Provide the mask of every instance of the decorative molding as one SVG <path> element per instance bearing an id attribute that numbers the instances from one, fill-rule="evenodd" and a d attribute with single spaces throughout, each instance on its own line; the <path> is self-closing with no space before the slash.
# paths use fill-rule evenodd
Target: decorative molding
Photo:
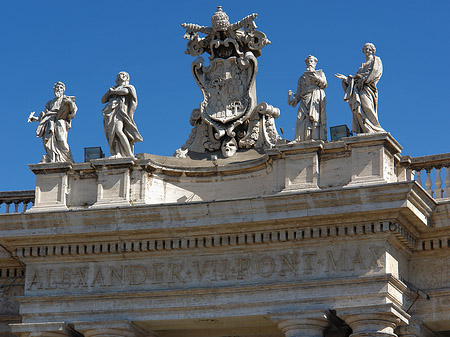
<path id="1" fill-rule="evenodd" d="M 446 238 L 439 237 L 441 238 L 429 238 L 421 240 L 419 240 L 417 246 L 417 250 L 422 251 L 435 251 L 445 249 L 449 249 L 450 247 L 450 237 L 444 237 Z"/>
<path id="2" fill-rule="evenodd" d="M 32 245 L 19 247 L 14 250 L 15 256 L 19 257 L 34 258 L 52 256 L 86 255 L 97 254 L 117 254 L 156 251 L 188 250 L 195 249 L 237 246 L 243 246 L 274 243 L 297 242 L 327 238 L 361 236 L 392 233 L 408 248 L 412 250 L 416 248 L 418 239 L 402 225 L 396 222 L 386 221 L 344 225 L 334 225 L 326 226 L 283 229 L 268 231 L 259 231 L 206 235 L 200 235 L 188 237 L 173 237 L 142 240 L 143 239 L 84 243 L 61 244 L 51 245 Z"/>

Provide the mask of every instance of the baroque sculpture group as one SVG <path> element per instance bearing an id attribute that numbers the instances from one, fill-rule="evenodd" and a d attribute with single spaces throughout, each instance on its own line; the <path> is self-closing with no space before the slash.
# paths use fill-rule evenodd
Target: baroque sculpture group
<path id="1" fill-rule="evenodd" d="M 211 20 L 211 27 L 194 24 L 181 24 L 187 30 L 184 38 L 188 39 L 186 54 L 198 57 L 191 65 L 193 76 L 203 94 L 203 102 L 191 112 L 190 123 L 193 127 L 188 140 L 173 156 L 185 158 L 191 154 L 220 151 L 225 158 L 233 156 L 239 149 L 260 148 L 272 148 L 281 139 L 276 129 L 274 120 L 280 116 L 280 110 L 264 102 L 258 104 L 255 85 L 258 66 L 257 57 L 261 56 L 261 49 L 270 43 L 265 34 L 257 30 L 255 22 L 257 14 L 252 14 L 235 23 L 231 24 L 227 15 L 219 5 Z M 133 119 L 137 104 L 136 90 L 130 83 L 129 73 L 121 72 L 117 76 L 116 85 L 110 88 L 102 98 L 104 131 L 110 150 L 111 158 L 134 157 L 134 144 L 143 140 Z M 318 59 L 310 54 L 305 60 L 306 70 L 298 80 L 297 92 L 288 91 L 288 104 L 294 107 L 298 105 L 294 142 L 327 140 L 326 109 L 326 98 L 324 90 L 327 86 L 327 80 L 322 70 L 316 70 Z M 377 110 L 378 95 L 376 86 L 382 74 L 382 64 L 380 58 L 374 55 L 376 50 L 372 43 L 366 43 L 362 49 L 366 59 L 355 75 L 335 74 L 341 80 L 345 95 L 344 99 L 350 106 L 353 116 L 352 131 L 356 133 L 373 133 L 384 132 L 378 121 Z M 74 96 L 64 96 L 65 84 L 58 81 L 53 87 L 55 98 L 49 101 L 38 117 L 31 113 L 28 122 L 39 121 L 36 133 L 37 137 L 41 137 L 46 154 L 42 158 L 41 163 L 74 162 L 67 140 L 68 132 L 77 110 Z M 200 56 L 205 53 L 209 54 L 209 65 L 205 67 L 205 60 Z M 199 33 L 206 35 L 200 38 Z"/>

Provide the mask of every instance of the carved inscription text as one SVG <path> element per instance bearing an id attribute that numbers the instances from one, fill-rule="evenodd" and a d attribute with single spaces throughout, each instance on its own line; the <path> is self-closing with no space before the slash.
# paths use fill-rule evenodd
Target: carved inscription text
<path id="1" fill-rule="evenodd" d="M 205 287 L 223 285 L 250 284 L 254 282 L 263 283 L 282 281 L 308 280 L 326 277 L 335 277 L 370 274 L 380 272 L 384 266 L 383 260 L 384 250 L 380 247 L 371 246 L 366 248 L 356 248 L 352 250 L 340 249 L 313 251 L 301 250 L 277 251 L 273 252 L 219 255 L 181 256 L 168 258 L 152 258 L 140 260 L 129 260 L 64 264 L 51 264 L 43 266 L 30 266 L 27 271 L 26 280 L 26 291 L 82 291 L 100 289 L 111 289 L 118 288 L 167 289 L 187 286 L 192 287 Z"/>

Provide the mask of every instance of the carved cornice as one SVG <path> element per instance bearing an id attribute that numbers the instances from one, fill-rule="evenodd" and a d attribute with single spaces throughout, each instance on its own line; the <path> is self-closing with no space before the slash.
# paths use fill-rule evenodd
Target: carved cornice
<path id="1" fill-rule="evenodd" d="M 419 240 L 417 246 L 417 250 L 423 252 L 434 252 L 439 253 L 445 250 L 449 250 L 450 248 L 450 238 L 448 237 L 439 237 L 435 238 L 426 238 L 428 239 Z"/>
<path id="2" fill-rule="evenodd" d="M 284 229 L 241 232 L 180 237 L 174 235 L 163 238 L 131 239 L 105 241 L 84 243 L 78 242 L 70 244 L 33 245 L 19 246 L 14 251 L 15 256 L 22 258 L 62 257 L 66 258 L 73 256 L 131 254 L 153 252 L 166 252 L 184 250 L 212 249 L 232 247 L 245 247 L 270 244 L 274 246 L 278 244 L 311 242 L 319 240 L 351 237 L 358 238 L 371 237 L 375 238 L 379 235 L 393 234 L 404 246 L 411 250 L 416 248 L 418 239 L 400 223 L 389 221 L 379 221 L 366 223 L 342 224 L 323 226 L 313 226 L 298 228 L 284 228 Z"/>

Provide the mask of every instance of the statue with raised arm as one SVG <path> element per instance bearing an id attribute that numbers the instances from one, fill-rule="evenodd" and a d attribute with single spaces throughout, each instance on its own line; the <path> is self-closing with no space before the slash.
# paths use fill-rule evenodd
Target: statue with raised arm
<path id="1" fill-rule="evenodd" d="M 137 95 L 134 86 L 129 84 L 129 74 L 126 72 L 119 72 L 116 81 L 116 85 L 110 88 L 101 99 L 102 103 L 107 103 L 102 111 L 104 117 L 103 122 L 105 135 L 107 139 L 112 159 L 113 158 L 130 157 L 134 157 L 134 144 L 143 140 L 138 130 L 133 118 L 137 105 Z"/>
<path id="2" fill-rule="evenodd" d="M 39 122 L 36 132 L 36 136 L 42 138 L 44 148 L 47 153 L 41 158 L 41 163 L 73 162 L 73 158 L 67 141 L 68 135 L 68 131 L 71 127 L 71 122 L 77 112 L 77 108 L 74 96 L 64 96 L 65 86 L 63 82 L 56 82 L 53 88 L 55 98 L 47 102 L 44 110 L 40 113 L 39 117 L 34 116 L 33 111 L 28 118 L 28 122 Z"/>
<path id="3" fill-rule="evenodd" d="M 203 94 L 203 101 L 200 106 L 192 111 L 190 121 L 193 128 L 189 137 L 185 144 L 174 153 L 176 157 L 186 157 L 188 152 L 203 153 L 216 151 L 225 158 L 231 157 L 241 149 L 271 147 L 281 138 L 277 132 L 273 120 L 279 116 L 279 109 L 264 103 L 258 104 L 256 96 L 256 76 L 258 69 L 257 57 L 261 56 L 261 49 L 270 43 L 265 34 L 257 30 L 254 22 L 258 14 L 251 14 L 239 21 L 231 24 L 227 14 L 218 6 L 216 11 L 211 18 L 211 27 L 197 25 L 191 23 L 182 25 L 186 30 L 184 37 L 188 39 L 186 54 L 193 56 L 199 56 L 191 65 L 191 69 L 196 82 Z M 209 54 L 209 65 L 205 65 L 205 60 L 200 56 L 204 53 Z M 207 35 L 200 38 L 199 33 Z"/>
<path id="4" fill-rule="evenodd" d="M 324 90 L 327 86 L 326 77 L 322 70 L 315 70 L 318 59 L 310 54 L 305 60 L 306 66 L 306 70 L 302 76 L 298 79 L 297 91 L 294 95 L 289 89 L 288 100 L 288 104 L 294 107 L 298 104 L 297 119 L 295 130 L 295 137 L 294 141 L 298 142 L 308 140 L 327 140 L 326 119 L 326 99 Z"/>
<path id="5" fill-rule="evenodd" d="M 374 133 L 385 132 L 379 123 L 377 112 L 378 98 L 377 84 L 382 75 L 382 63 L 380 58 L 375 55 L 376 49 L 373 43 L 367 43 L 362 47 L 366 62 L 362 64 L 357 73 L 353 76 L 351 75 L 347 76 L 340 74 L 335 74 L 336 77 L 342 79 L 342 83 L 345 94 L 344 99 L 349 105 L 353 114 L 352 131 L 356 133 Z"/>

